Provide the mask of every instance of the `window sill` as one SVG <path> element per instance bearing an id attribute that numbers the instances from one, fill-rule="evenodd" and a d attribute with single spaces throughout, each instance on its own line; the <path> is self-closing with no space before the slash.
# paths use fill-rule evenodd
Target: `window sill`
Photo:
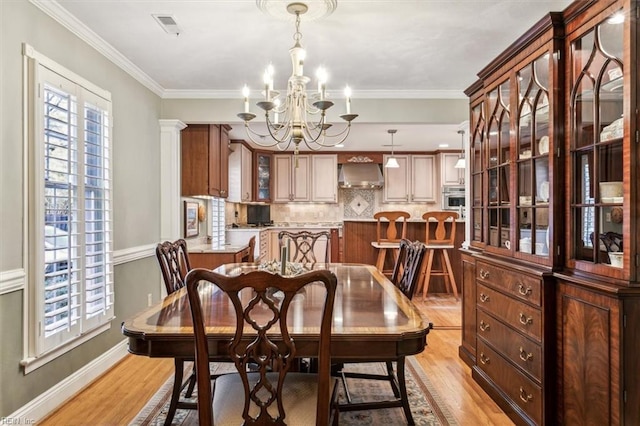
<path id="1" fill-rule="evenodd" d="M 25 375 L 41 367 L 51 361 L 70 351 L 111 328 L 111 321 L 116 318 L 112 318 L 110 321 L 78 337 L 64 345 L 43 354 L 37 357 L 28 357 L 19 362 L 24 369 L 24 373 Z"/>

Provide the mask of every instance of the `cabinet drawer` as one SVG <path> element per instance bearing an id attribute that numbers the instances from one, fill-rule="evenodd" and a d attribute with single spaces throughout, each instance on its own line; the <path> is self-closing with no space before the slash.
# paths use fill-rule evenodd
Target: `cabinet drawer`
<path id="1" fill-rule="evenodd" d="M 542 424 L 542 389 L 522 373 L 512 366 L 496 352 L 494 351 L 480 339 L 477 340 L 477 366 L 488 375 L 495 384 L 512 400 L 520 407 L 534 420 L 536 424 Z"/>
<path id="2" fill-rule="evenodd" d="M 535 343 L 523 336 L 488 314 L 481 309 L 477 309 L 477 335 L 485 340 L 506 358 L 514 363 L 530 374 L 539 382 L 541 381 L 542 363 L 542 353 L 541 346 Z"/>
<path id="3" fill-rule="evenodd" d="M 515 271 L 500 269 L 502 268 L 480 261 L 477 264 L 477 280 L 492 287 L 502 289 L 520 299 L 541 307 L 541 280 Z"/>
<path id="4" fill-rule="evenodd" d="M 482 308 L 497 317 L 510 326 L 533 338 L 538 342 L 541 342 L 542 330 L 541 312 L 537 309 L 489 288 L 479 283 L 477 289 L 477 295 L 476 299 L 478 308 Z"/>

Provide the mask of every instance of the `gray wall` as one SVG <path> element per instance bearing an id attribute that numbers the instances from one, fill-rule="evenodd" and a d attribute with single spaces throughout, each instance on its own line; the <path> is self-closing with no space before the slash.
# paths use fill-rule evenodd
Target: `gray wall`
<path id="1" fill-rule="evenodd" d="M 23 183 L 22 42 L 30 44 L 39 52 L 111 93 L 114 117 L 113 137 L 114 171 L 114 241 L 116 250 L 152 244 L 159 240 L 160 226 L 159 148 L 160 132 L 158 123 L 161 107 L 161 99 L 26 0 L 0 1 L 0 201 L 0 271 L 26 268 L 22 260 L 23 242 Z M 0 417 L 7 416 L 123 340 L 120 330 L 120 322 L 146 306 L 148 292 L 158 301 L 160 276 L 154 257 L 115 266 L 115 319 L 110 330 L 25 376 L 18 364 L 23 356 L 23 291 L 16 291 L 0 296 Z"/>

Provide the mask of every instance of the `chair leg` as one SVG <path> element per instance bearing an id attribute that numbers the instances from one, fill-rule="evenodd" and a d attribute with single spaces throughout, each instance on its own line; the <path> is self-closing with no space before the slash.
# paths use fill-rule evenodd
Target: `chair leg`
<path id="1" fill-rule="evenodd" d="M 402 404 L 403 409 L 407 420 L 407 424 L 411 426 L 415 425 L 414 419 L 413 419 L 409 404 L 406 386 L 405 369 L 405 357 L 400 357 L 397 361 L 397 376 L 399 384 Z"/>
<path id="2" fill-rule="evenodd" d="M 435 250 L 431 249 L 428 251 L 427 264 L 425 271 L 423 290 L 423 300 L 426 300 L 429 284 L 434 255 L 434 251 Z"/>
<path id="3" fill-rule="evenodd" d="M 451 284 L 454 295 L 456 300 L 458 300 L 458 296 L 457 287 L 450 260 L 448 254 L 447 250 L 442 250 L 443 254 L 444 260 L 448 274 L 449 280 Z"/>
<path id="4" fill-rule="evenodd" d="M 174 374 L 174 380 L 170 403 L 169 409 L 165 421 L 164 426 L 170 426 L 176 411 L 180 396 L 180 392 L 182 388 L 182 384 L 184 367 L 184 363 L 183 359 L 179 358 L 174 358 L 175 371 Z"/>
<path id="5" fill-rule="evenodd" d="M 191 398 L 192 395 L 196 384 L 196 377 L 195 364 L 192 370 L 191 375 L 189 379 L 187 390 L 185 394 L 186 399 L 187 398 Z"/>
<path id="6" fill-rule="evenodd" d="M 378 255 L 376 264 L 376 268 L 382 273 L 384 268 L 384 264 L 386 256 L 386 248 L 379 248 L 378 251 Z"/>

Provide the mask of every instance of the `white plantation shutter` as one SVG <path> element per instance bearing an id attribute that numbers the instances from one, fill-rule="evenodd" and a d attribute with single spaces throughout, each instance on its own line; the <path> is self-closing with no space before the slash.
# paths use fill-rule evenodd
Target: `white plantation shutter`
<path id="1" fill-rule="evenodd" d="M 111 105 L 109 101 L 78 84 L 43 66 L 38 66 L 36 102 L 41 106 L 34 109 L 36 125 L 33 152 L 34 191 L 32 196 L 33 228 L 30 232 L 34 252 L 32 272 L 35 282 L 35 319 L 38 325 L 32 357 L 58 347 L 112 320 L 114 299 L 112 254 L 113 248 L 111 153 Z"/>

